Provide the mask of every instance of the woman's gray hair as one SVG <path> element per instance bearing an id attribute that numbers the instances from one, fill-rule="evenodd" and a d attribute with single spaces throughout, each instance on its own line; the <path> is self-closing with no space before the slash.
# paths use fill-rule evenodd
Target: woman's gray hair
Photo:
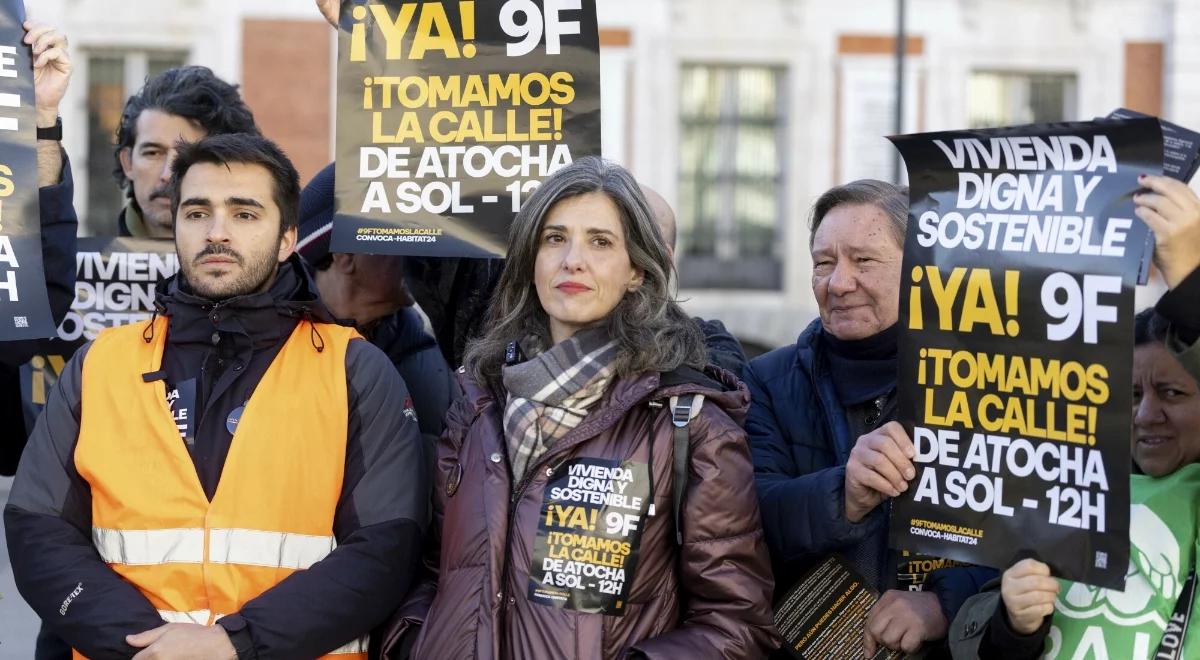
<path id="1" fill-rule="evenodd" d="M 643 282 L 637 289 L 627 292 L 607 318 L 608 334 L 620 344 L 614 368 L 618 377 L 649 371 L 670 371 L 683 365 L 701 369 L 707 360 L 701 332 L 675 301 L 670 283 L 673 267 L 663 238 L 638 183 L 625 168 L 592 155 L 580 159 L 549 176 L 529 198 L 510 226 L 506 264 L 488 309 L 487 332 L 467 345 L 463 366 L 476 382 L 495 387 L 499 384 L 507 344 L 534 335 L 544 347 L 552 344 L 548 317 L 542 307 L 533 281 L 543 222 L 553 206 L 564 199 L 595 192 L 603 193 L 615 204 L 621 217 L 626 248 L 633 267 L 643 273 Z"/>
<path id="2" fill-rule="evenodd" d="M 831 189 L 822 194 L 813 205 L 810 216 L 809 225 L 810 230 L 809 243 L 811 250 L 817 230 L 826 215 L 835 208 L 844 204 L 870 204 L 879 208 L 888 216 L 891 232 L 899 247 L 903 249 L 908 222 L 909 191 L 907 187 L 872 179 L 861 179 Z"/>

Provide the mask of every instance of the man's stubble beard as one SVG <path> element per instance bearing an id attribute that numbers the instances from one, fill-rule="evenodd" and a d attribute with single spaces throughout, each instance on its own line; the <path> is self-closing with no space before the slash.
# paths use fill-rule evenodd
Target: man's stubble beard
<path id="1" fill-rule="evenodd" d="M 278 265 L 274 250 L 267 250 L 248 259 L 237 253 L 230 251 L 211 252 L 207 249 L 190 260 L 181 260 L 181 269 L 194 294 L 203 298 L 214 301 L 220 301 L 265 290 L 274 278 Z M 227 273 L 215 281 L 213 286 L 196 276 L 196 260 L 208 254 L 230 254 L 236 256 L 242 264 L 241 273 Z"/>

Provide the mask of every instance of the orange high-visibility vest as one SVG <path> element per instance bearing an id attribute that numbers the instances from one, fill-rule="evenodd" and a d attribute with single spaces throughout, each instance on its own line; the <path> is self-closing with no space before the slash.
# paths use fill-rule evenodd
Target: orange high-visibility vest
<path id="1" fill-rule="evenodd" d="M 74 459 L 79 474 L 91 487 L 93 544 L 105 563 L 144 593 L 166 622 L 192 622 L 211 626 L 219 617 L 240 611 L 241 607 L 295 572 L 307 569 L 335 549 L 333 522 L 343 483 L 348 417 L 345 359 L 348 343 L 359 336 L 355 330 L 325 323 L 314 326 L 324 343 L 320 352 L 313 344 L 313 323 L 301 321 L 264 374 L 238 422 L 213 500 L 208 500 L 167 403 L 164 381 L 144 382 L 143 374 L 160 370 L 169 323 L 161 317 L 151 324 L 139 323 L 102 331 L 84 359 L 80 431 Z M 364 635 L 326 656 L 340 660 L 366 658 L 367 639 Z"/>

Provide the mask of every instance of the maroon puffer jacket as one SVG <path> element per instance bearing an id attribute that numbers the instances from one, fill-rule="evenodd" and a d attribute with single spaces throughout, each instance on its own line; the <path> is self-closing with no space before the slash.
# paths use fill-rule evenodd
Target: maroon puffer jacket
<path id="1" fill-rule="evenodd" d="M 431 577 L 416 590 L 392 620 L 383 644 L 390 658 L 406 633 L 418 634 L 412 657 L 418 660 L 516 660 L 549 659 L 614 660 L 626 657 L 760 659 L 778 645 L 770 605 L 773 583 L 761 526 L 750 455 L 741 424 L 749 404 L 748 390 L 729 373 L 713 369 L 705 375 L 719 379 L 723 390 L 695 383 L 661 387 L 657 372 L 617 381 L 579 427 L 554 444 L 530 469 L 515 490 L 510 482 L 501 420 L 503 403 L 464 376 L 465 396 L 451 408 L 438 449 L 433 534 L 441 553 L 426 558 Z M 672 490 L 672 426 L 666 402 L 670 396 L 699 392 L 707 397 L 698 416 L 689 423 L 690 473 L 681 509 L 683 545 L 676 543 Z M 598 518 L 565 515 L 563 499 L 594 503 L 606 489 L 605 476 L 611 477 Z M 629 532 L 629 520 L 641 533 L 628 533 L 628 547 L 598 539 L 608 524 Z M 635 497 L 652 489 L 656 515 L 619 515 L 639 507 Z M 623 573 L 606 570 L 603 566 L 621 566 Z M 644 467 L 653 462 L 652 481 Z M 556 566 L 552 558 L 567 556 Z"/>

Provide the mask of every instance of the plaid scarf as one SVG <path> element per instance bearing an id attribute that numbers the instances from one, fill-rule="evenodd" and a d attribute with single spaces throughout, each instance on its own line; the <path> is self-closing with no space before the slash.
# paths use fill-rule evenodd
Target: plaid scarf
<path id="1" fill-rule="evenodd" d="M 612 363 L 617 354 L 617 343 L 610 340 L 604 329 L 592 328 L 580 332 L 524 362 L 503 368 L 502 379 L 507 395 L 504 417 L 504 429 L 514 485 L 521 480 L 527 469 L 554 443 L 580 424 L 591 407 L 600 400 L 612 378 Z"/>

